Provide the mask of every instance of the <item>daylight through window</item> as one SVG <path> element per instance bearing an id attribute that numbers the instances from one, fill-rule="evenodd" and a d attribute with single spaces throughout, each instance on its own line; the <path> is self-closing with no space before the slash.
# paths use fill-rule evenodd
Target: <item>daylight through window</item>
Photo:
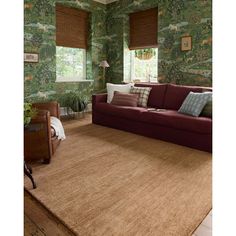
<path id="1" fill-rule="evenodd" d="M 131 81 L 152 82 L 159 82 L 157 81 L 158 71 L 158 48 L 149 48 L 147 49 L 135 50 L 131 50 Z"/>
<path id="2" fill-rule="evenodd" d="M 73 48 L 57 46 L 56 49 L 56 64 L 57 78 L 57 82 L 65 82 L 78 81 L 85 80 L 86 78 L 86 50 L 84 49 L 77 48 Z"/>

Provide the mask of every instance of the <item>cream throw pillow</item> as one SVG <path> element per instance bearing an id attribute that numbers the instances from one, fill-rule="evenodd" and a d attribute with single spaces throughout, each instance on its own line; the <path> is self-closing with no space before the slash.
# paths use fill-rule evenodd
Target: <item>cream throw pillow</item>
<path id="1" fill-rule="evenodd" d="M 108 83 L 106 84 L 107 86 L 107 103 L 111 103 L 111 102 L 113 98 L 115 90 L 116 91 L 124 93 L 130 93 L 131 86 L 134 84 L 116 84 Z"/>

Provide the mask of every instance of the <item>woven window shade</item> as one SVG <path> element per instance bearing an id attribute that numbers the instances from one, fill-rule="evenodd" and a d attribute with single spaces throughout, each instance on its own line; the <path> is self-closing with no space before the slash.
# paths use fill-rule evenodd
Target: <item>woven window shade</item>
<path id="1" fill-rule="evenodd" d="M 87 49 L 88 22 L 89 13 L 88 12 L 73 8 L 66 7 L 58 4 L 56 6 L 56 45 L 59 46 L 69 47 L 76 48 L 80 48 Z"/>
<path id="2" fill-rule="evenodd" d="M 130 43 L 129 47 L 132 51 L 134 49 L 153 48 L 158 47 L 157 32 L 158 34 L 158 8 L 154 8 L 148 10 L 132 13 L 129 15 L 130 27 Z"/>

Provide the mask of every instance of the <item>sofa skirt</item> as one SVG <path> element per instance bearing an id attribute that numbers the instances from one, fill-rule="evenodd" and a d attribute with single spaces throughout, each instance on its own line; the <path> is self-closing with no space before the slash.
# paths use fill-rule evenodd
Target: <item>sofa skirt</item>
<path id="1" fill-rule="evenodd" d="M 110 116 L 93 110 L 92 115 L 92 122 L 95 124 L 106 126 L 108 127 L 126 131 L 145 136 L 152 138 L 159 139 L 165 141 L 170 142 L 181 145 L 207 152 L 212 152 L 212 134 L 207 134 L 191 132 L 183 130 L 178 129 L 174 129 L 170 127 L 160 126 L 155 124 L 145 123 L 137 121 L 125 119 L 115 116 Z"/>

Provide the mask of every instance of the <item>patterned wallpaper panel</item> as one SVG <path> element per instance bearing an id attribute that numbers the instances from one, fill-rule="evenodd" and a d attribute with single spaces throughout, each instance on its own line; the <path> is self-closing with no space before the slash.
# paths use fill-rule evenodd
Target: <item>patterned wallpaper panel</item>
<path id="1" fill-rule="evenodd" d="M 60 87 L 60 91 L 75 88 L 75 83 L 55 83 L 56 77 L 56 65 L 55 54 L 56 50 L 55 39 L 55 2 L 89 11 L 91 12 L 91 27 L 89 37 L 89 48 L 87 54 L 87 79 L 94 79 L 94 85 L 97 89 L 101 87 L 102 69 L 97 66 L 101 60 L 107 59 L 111 67 L 107 69 L 107 77 L 109 81 L 117 83 L 130 76 L 130 52 L 128 48 L 129 40 L 129 33 L 128 14 L 132 12 L 146 9 L 158 6 L 159 12 L 159 18 L 158 22 L 159 28 L 158 36 L 159 48 L 158 63 L 159 81 L 171 83 L 211 86 L 212 82 L 212 4 L 210 0 L 123 0 L 106 5 L 90 0 L 25 0 L 24 5 L 24 51 L 39 53 L 39 63 L 24 63 L 25 75 L 24 74 L 25 85 L 25 97 L 44 96 L 54 92 Z M 193 47 L 191 51 L 183 52 L 180 49 L 180 37 L 189 35 L 192 36 Z"/>
<path id="2" fill-rule="evenodd" d="M 107 49 L 107 56 L 111 66 L 108 73 L 109 79 L 114 82 L 122 82 L 124 77 L 127 81 L 130 76 L 130 52 L 128 48 L 129 42 L 129 33 L 128 14 L 132 12 L 158 7 L 158 40 L 159 46 L 158 65 L 159 81 L 163 82 L 180 84 L 212 86 L 212 4 L 211 0 L 126 0 L 120 0 L 120 1 L 109 4 L 107 10 L 107 36 L 108 40 Z M 192 36 L 193 47 L 191 51 L 184 52 L 180 50 L 180 41 L 182 36 Z"/>
<path id="3" fill-rule="evenodd" d="M 60 88 L 60 92 L 67 89 L 72 89 L 78 86 L 73 83 L 56 83 L 56 60 L 55 55 L 56 51 L 55 34 L 55 4 L 58 3 L 92 12 L 91 13 L 90 21 L 91 25 L 89 36 L 89 48 L 87 52 L 87 80 L 94 80 L 94 84 L 95 88 L 99 88 L 102 83 L 102 69 L 98 67 L 100 61 L 106 59 L 106 5 L 90 0 L 56 0 L 25 0 L 24 7 L 24 52 L 34 52 L 39 53 L 39 63 L 25 63 L 24 69 L 25 73 L 24 77 L 25 83 L 25 97 L 35 97 L 40 96 L 44 97 L 56 91 Z"/>

